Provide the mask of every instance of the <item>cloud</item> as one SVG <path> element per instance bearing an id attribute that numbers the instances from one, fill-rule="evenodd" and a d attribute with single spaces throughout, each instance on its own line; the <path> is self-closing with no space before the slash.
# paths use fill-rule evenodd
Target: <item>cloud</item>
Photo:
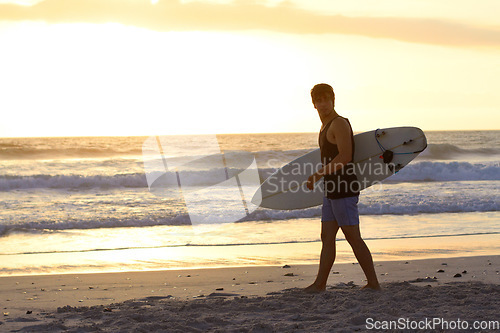
<path id="1" fill-rule="evenodd" d="M 154 5 L 148 0 L 45 0 L 32 6 L 22 6 L 11 4 L 0 4 L 0 20 L 41 20 L 50 23 L 102 23 L 113 22 L 160 31 L 227 31 L 260 30 L 298 34 L 349 34 L 366 36 L 376 38 L 388 38 L 407 42 L 457 46 L 500 46 L 500 27 L 481 27 L 442 20 L 413 18 L 379 17 L 348 17 L 340 15 L 325 15 L 298 8 L 287 2 L 274 6 L 267 6 L 251 0 L 237 0 L 228 4 L 219 4 L 203 2 L 182 3 L 178 0 L 160 0 Z"/>

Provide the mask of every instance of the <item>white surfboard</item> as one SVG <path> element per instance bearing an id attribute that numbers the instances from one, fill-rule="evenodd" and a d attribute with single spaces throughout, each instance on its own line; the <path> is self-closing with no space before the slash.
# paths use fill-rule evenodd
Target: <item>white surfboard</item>
<path id="1" fill-rule="evenodd" d="M 362 189 L 378 183 L 397 172 L 411 161 L 426 148 L 427 144 L 425 135 L 421 129 L 414 127 L 395 127 L 375 130 L 354 135 L 355 147 L 354 161 L 355 167 L 355 172 Z M 307 189 L 306 185 L 308 177 L 321 168 L 320 150 L 316 149 L 292 161 L 279 169 L 265 180 L 252 199 L 253 203 L 259 205 L 259 200 L 261 207 L 284 210 L 302 209 L 319 205 L 323 203 L 323 181 L 318 181 L 313 191 Z M 393 153 L 392 159 L 384 162 L 383 155 L 386 150 Z"/>

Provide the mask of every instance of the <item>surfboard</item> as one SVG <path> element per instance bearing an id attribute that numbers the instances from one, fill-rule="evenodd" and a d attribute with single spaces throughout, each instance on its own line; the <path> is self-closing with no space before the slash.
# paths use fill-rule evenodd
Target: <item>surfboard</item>
<path id="1" fill-rule="evenodd" d="M 427 140 L 422 130 L 416 127 L 394 127 L 374 130 L 354 135 L 355 146 L 354 163 L 354 169 L 362 190 L 376 184 L 396 173 L 413 160 L 421 152 L 427 147 Z M 308 177 L 321 168 L 321 161 L 320 150 L 316 149 L 294 160 L 280 168 L 265 180 L 252 198 L 252 203 L 265 208 L 284 210 L 302 209 L 319 205 L 323 203 L 323 181 L 318 181 L 313 190 L 308 190 L 306 186 Z"/>

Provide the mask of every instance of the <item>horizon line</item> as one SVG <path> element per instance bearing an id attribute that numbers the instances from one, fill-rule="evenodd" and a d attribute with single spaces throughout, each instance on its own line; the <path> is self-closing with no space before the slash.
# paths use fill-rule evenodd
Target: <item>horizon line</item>
<path id="1" fill-rule="evenodd" d="M 319 131 L 309 132 L 296 132 L 292 131 L 290 132 L 258 132 L 236 133 L 237 132 L 229 133 L 189 133 L 167 134 L 155 134 L 133 135 L 74 135 L 36 136 L 0 136 L 0 139 L 33 139 L 38 138 L 42 139 L 47 138 L 107 138 L 130 137 L 134 137 L 139 138 L 139 137 L 162 136 L 187 136 L 204 135 L 202 136 L 211 135 L 255 135 L 278 134 L 317 134 Z M 500 131 L 500 129 L 452 129 L 432 130 L 428 130 L 422 129 L 422 131 L 429 132 L 459 132 L 496 131 Z M 368 132 L 372 130 L 366 131 L 354 131 L 355 134 L 360 133 Z M 407 127 L 405 126 L 391 126 L 394 127 Z"/>

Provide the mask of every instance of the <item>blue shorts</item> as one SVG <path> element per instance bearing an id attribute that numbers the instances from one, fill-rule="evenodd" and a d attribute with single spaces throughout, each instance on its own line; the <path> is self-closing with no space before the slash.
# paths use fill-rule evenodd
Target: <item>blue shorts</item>
<path id="1" fill-rule="evenodd" d="M 350 197 L 338 199 L 330 199 L 326 197 L 323 198 L 322 215 L 321 222 L 329 222 L 336 221 L 339 226 L 354 225 L 359 225 L 359 219 L 358 206 L 359 196 L 353 196 L 355 197 Z"/>

